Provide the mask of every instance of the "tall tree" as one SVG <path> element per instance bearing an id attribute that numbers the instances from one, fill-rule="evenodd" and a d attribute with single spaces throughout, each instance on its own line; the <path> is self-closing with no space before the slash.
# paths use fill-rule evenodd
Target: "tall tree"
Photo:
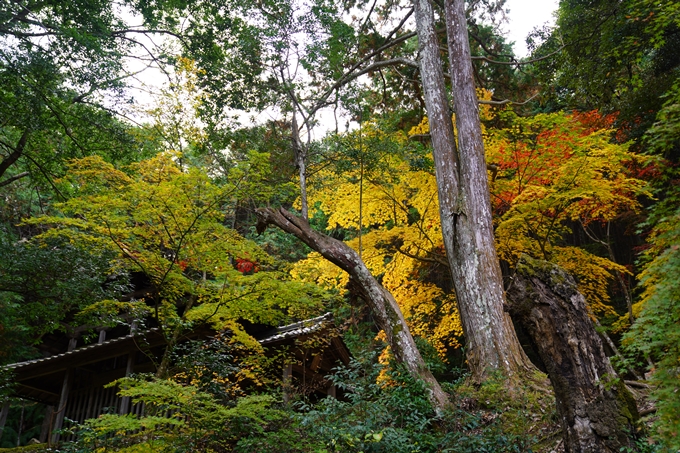
<path id="1" fill-rule="evenodd" d="M 416 18 L 420 51 L 420 72 L 429 118 L 438 188 L 442 232 L 451 270 L 468 349 L 467 361 L 476 379 L 483 379 L 490 372 L 500 370 L 510 377 L 517 377 L 533 367 L 521 348 L 508 314 L 504 312 L 504 292 L 500 267 L 494 243 L 489 192 L 477 98 L 474 83 L 463 0 L 447 0 L 445 4 L 451 78 L 457 129 L 457 137 L 454 133 L 446 90 L 432 6 L 427 0 L 415 0 Z"/>

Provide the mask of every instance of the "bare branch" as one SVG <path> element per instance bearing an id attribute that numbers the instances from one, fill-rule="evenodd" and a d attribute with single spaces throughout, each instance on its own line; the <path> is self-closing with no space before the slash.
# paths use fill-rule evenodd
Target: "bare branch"
<path id="1" fill-rule="evenodd" d="M 495 105 L 499 106 L 504 105 L 514 105 L 518 106 L 525 105 L 537 97 L 541 93 L 537 93 L 532 96 L 526 100 L 522 102 L 518 102 L 507 99 L 501 101 L 483 100 L 478 99 L 478 103 L 485 105 Z"/>
<path id="2" fill-rule="evenodd" d="M 448 267 L 449 265 L 448 261 L 442 258 L 438 255 L 430 253 L 434 258 L 427 257 L 411 253 L 406 251 L 401 247 L 396 247 L 396 250 L 400 253 L 412 259 L 420 261 L 438 264 Z"/>
<path id="3" fill-rule="evenodd" d="M 504 61 L 492 60 L 485 56 L 471 56 L 472 60 L 480 61 L 484 61 L 492 64 L 517 66 L 517 67 L 541 61 L 549 58 L 562 51 L 567 45 L 562 45 L 561 47 L 547 55 L 529 60 L 523 60 L 519 61 L 512 57 L 511 56 L 511 61 Z"/>
<path id="4" fill-rule="evenodd" d="M 17 180 L 27 176 L 31 173 L 28 172 L 22 172 L 5 180 L 0 182 L 0 187 L 3 187 Z"/>

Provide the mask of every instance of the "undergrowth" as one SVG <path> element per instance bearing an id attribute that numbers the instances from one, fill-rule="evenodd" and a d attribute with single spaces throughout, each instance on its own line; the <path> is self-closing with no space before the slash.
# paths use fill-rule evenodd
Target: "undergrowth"
<path id="1" fill-rule="evenodd" d="M 339 399 L 326 398 L 314 403 L 302 394 L 285 403 L 280 393 L 250 395 L 228 403 L 198 388 L 165 380 L 138 377 L 120 382 L 121 393 L 139 402 L 143 401 L 148 409 L 145 417 L 110 415 L 87 421 L 72 428 L 78 440 L 60 446 L 59 452 L 196 452 L 277 453 L 294 452 L 405 453 L 428 452 L 473 453 L 547 452 L 557 443 L 553 397 L 528 388 L 508 396 L 502 377 L 493 377 L 481 385 L 473 385 L 464 376 L 445 385 L 452 396 L 452 406 L 443 413 L 434 413 L 427 398 L 427 389 L 396 364 L 390 364 L 386 374 L 375 353 L 336 370 L 330 377 L 343 396 Z"/>

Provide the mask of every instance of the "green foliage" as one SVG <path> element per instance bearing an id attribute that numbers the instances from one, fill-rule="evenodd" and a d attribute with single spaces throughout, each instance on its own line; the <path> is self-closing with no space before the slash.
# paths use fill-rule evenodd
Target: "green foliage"
<path id="1" fill-rule="evenodd" d="M 135 128 L 117 118 L 115 113 L 123 102 L 131 100 L 123 91 L 127 77 L 123 62 L 134 46 L 135 39 L 120 31 L 127 28 L 116 2 L 79 0 L 66 4 L 57 0 L 41 2 L 4 2 L 0 7 L 0 38 L 4 42 L 0 55 L 0 115 L 3 119 L 0 129 L 0 176 L 28 172 L 30 183 L 50 193 L 53 179 L 63 174 L 65 160 L 97 153 L 110 161 L 131 162 L 145 149 L 136 141 Z M 125 6 L 131 12 L 135 11 L 136 2 L 126 1 Z"/>
<path id="2" fill-rule="evenodd" d="M 436 417 L 427 398 L 426 390 L 421 383 L 413 381 L 407 372 L 398 368 L 390 376 L 394 384 L 384 388 L 376 382 L 383 366 L 371 361 L 365 362 L 354 361 L 348 368 L 340 368 L 331 378 L 338 388 L 345 391 L 347 400 L 325 399 L 309 411 L 302 415 L 302 423 L 307 434 L 320 440 L 333 452 L 391 452 L 432 451 L 438 441 L 431 429 Z"/>
<path id="3" fill-rule="evenodd" d="M 27 353 L 26 347 L 39 340 L 42 334 L 65 328 L 73 320 L 65 318 L 73 312 L 85 308 L 95 300 L 116 297 L 129 289 L 127 276 L 113 269 L 110 262 L 115 255 L 108 249 L 89 249 L 85 243 L 68 241 L 64 238 L 39 238 L 26 242 L 15 242 L 0 236 L 0 339 L 0 361 L 8 363 Z"/>
<path id="4" fill-rule="evenodd" d="M 190 384 L 211 395 L 218 401 L 226 403 L 234 400 L 236 396 L 243 396 L 243 390 L 239 385 L 238 374 L 241 369 L 237 361 L 238 348 L 232 344 L 229 332 L 221 332 L 211 339 L 204 341 L 191 341 L 179 344 L 173 353 L 174 370 L 176 369 L 173 379 L 182 384 Z"/>
<path id="5" fill-rule="evenodd" d="M 190 385 L 182 385 L 169 380 L 137 378 L 123 378 L 117 382 L 120 396 L 130 396 L 134 403 L 145 403 L 145 415 L 141 417 L 130 415 L 106 415 L 86 421 L 83 425 L 74 428 L 78 439 L 64 449 L 69 452 L 92 451 L 100 448 L 106 451 L 143 451 L 166 452 L 215 451 L 252 451 L 254 445 L 258 452 L 272 451 L 285 452 L 319 451 L 315 448 L 307 449 L 304 445 L 316 445 L 309 439 L 299 439 L 299 433 L 291 428 L 296 424 L 291 413 L 278 408 L 275 397 L 264 395 L 253 395 L 241 398 L 231 405 L 219 404 L 213 396 Z M 267 450 L 275 445 L 277 449 Z"/>
<path id="6" fill-rule="evenodd" d="M 285 281 L 284 275 L 276 271 L 274 261 L 256 245 L 220 223 L 223 213 L 243 191 L 255 195 L 259 175 L 267 162 L 254 154 L 252 160 L 231 169 L 230 183 L 219 187 L 213 184 L 205 173 L 194 168 L 182 172 L 172 156 L 166 154 L 134 165 L 129 176 L 98 158 L 89 158 L 71 163 L 72 171 L 61 184 L 74 196 L 58 206 L 63 215 L 38 217 L 25 223 L 52 226 L 36 239 L 68 241 L 107 255 L 114 269 L 143 272 L 153 285 L 150 297 L 154 304 L 154 316 L 166 326 L 178 326 L 181 321 L 173 308 L 175 304 L 187 307 L 183 318 L 193 322 L 210 322 L 219 326 L 239 318 L 274 324 L 284 320 L 284 312 L 291 316 L 301 318 L 318 307 L 318 290 L 309 285 Z M 120 303 L 95 301 L 80 317 L 104 316 L 105 320 L 122 311 L 139 311 L 143 307 Z M 235 259 L 245 259 L 255 264 L 263 271 L 252 275 L 245 275 L 232 265 Z"/>
<path id="7" fill-rule="evenodd" d="M 314 403 L 299 395 L 290 403 L 281 403 L 278 393 L 225 399 L 229 384 L 224 381 L 239 367 L 229 358 L 215 357 L 218 350 L 232 355 L 235 350 L 208 343 L 201 346 L 193 344 L 185 351 L 197 359 L 194 363 L 188 358 L 177 365 L 188 375 L 198 371 L 203 374 L 190 383 L 180 373 L 172 380 L 143 376 L 120 379 L 115 383 L 121 396 L 132 397 L 132 403 L 145 403 L 145 414 L 141 417 L 109 414 L 73 427 L 78 440 L 59 448 L 72 453 L 90 451 L 153 452 L 187 452 L 192 451 L 280 453 L 382 452 L 386 453 L 439 452 L 531 452 L 538 436 L 549 434 L 553 428 L 553 402 L 550 395 L 531 391 L 512 396 L 507 395 L 502 378 L 487 382 L 480 387 L 459 383 L 448 385 L 455 394 L 455 405 L 442 414 L 436 414 L 431 408 L 424 385 L 413 380 L 408 372 L 395 363 L 385 366 L 377 362 L 378 351 L 365 351 L 347 367 L 338 368 L 329 378 L 343 396 L 339 399 L 327 398 Z M 386 372 L 389 380 L 376 380 Z"/>
<path id="8" fill-rule="evenodd" d="M 45 405 L 25 400 L 11 398 L 9 414 L 4 429 L 0 438 L 0 449 L 15 447 L 18 445 L 26 445 L 33 438 L 39 437 L 41 428 L 40 422 L 45 412 Z M 0 407 L 5 404 L 5 400 L 0 397 Z"/>
<path id="9" fill-rule="evenodd" d="M 441 414 L 434 414 L 427 399 L 427 389 L 410 378 L 409 374 L 392 362 L 389 368 L 387 386 L 376 381 L 384 366 L 374 362 L 375 357 L 359 361 L 354 361 L 348 368 L 340 368 L 331 377 L 338 387 L 346 391 L 345 400 L 325 399 L 300 416 L 305 433 L 323 442 L 329 451 L 346 452 L 523 452 L 530 451 L 540 427 L 547 427 L 552 409 L 552 399 L 543 400 L 529 393 L 519 399 L 507 398 L 504 382 L 488 383 L 480 390 L 456 388 L 455 400 L 461 403 Z M 469 404 L 472 399 L 485 402 L 486 407 L 460 407 Z"/>
<path id="10" fill-rule="evenodd" d="M 680 209 L 673 215 L 661 220 L 651 241 L 656 246 L 650 252 L 653 257 L 640 276 L 640 283 L 644 290 L 642 297 L 642 310 L 639 318 L 624 338 L 630 349 L 647 354 L 656 359 L 657 368 L 653 374 L 652 381 L 657 385 L 652 394 L 656 402 L 658 419 L 655 424 L 658 437 L 663 440 L 667 451 L 676 451 L 680 446 L 680 395 L 678 391 L 678 381 L 680 377 L 680 326 L 677 321 L 680 317 L 680 284 L 677 277 L 680 273 Z"/>
<path id="11" fill-rule="evenodd" d="M 550 89 L 546 101 L 553 108 L 586 110 L 599 109 L 607 113 L 619 112 L 618 124 L 625 139 L 639 139 L 651 125 L 663 102 L 663 97 L 671 88 L 677 79 L 680 67 L 677 51 L 679 40 L 678 32 L 680 21 L 676 3 L 647 0 L 628 0 L 620 1 L 602 0 L 591 2 L 569 0 L 560 2 L 556 28 L 549 33 L 543 33 L 544 44 L 537 49 L 535 56 L 543 56 L 562 48 L 558 54 L 537 64 L 540 77 Z"/>
<path id="12" fill-rule="evenodd" d="M 680 203 L 680 191 L 678 183 L 680 179 L 680 170 L 678 166 L 680 159 L 680 82 L 676 82 L 672 89 L 664 97 L 664 105 L 657 115 L 654 123 L 646 133 L 644 139 L 647 146 L 646 153 L 656 156 L 657 160 L 650 177 L 658 201 L 654 205 L 646 222 L 646 226 L 653 226 L 668 216 L 672 216 L 676 208 Z"/>

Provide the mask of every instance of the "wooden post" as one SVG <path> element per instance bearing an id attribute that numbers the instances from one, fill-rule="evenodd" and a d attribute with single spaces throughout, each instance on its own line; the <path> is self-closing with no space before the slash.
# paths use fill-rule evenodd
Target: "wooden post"
<path id="1" fill-rule="evenodd" d="M 314 357 L 310 366 L 310 369 L 315 372 L 319 367 L 321 363 L 323 357 L 321 353 L 319 354 L 318 354 Z"/>
<path id="2" fill-rule="evenodd" d="M 9 398 L 3 405 L 1 410 L 0 411 L 0 436 L 1 438 L 8 415 L 10 404 Z"/>
<path id="3" fill-rule="evenodd" d="M 39 438 L 40 443 L 45 443 L 48 439 L 50 427 L 50 423 L 52 419 L 54 410 L 54 406 L 46 406 L 45 413 L 42 425 L 40 434 L 38 440 Z"/>
<path id="4" fill-rule="evenodd" d="M 136 357 L 136 351 L 132 350 L 128 355 L 126 370 L 125 376 L 128 377 L 133 373 L 135 359 Z M 122 397 L 119 412 L 120 415 L 124 415 L 129 412 L 130 404 L 130 397 Z"/>
<path id="5" fill-rule="evenodd" d="M 52 431 L 51 442 L 52 444 L 56 444 L 59 439 L 59 435 L 58 431 L 62 429 L 69 393 L 71 386 L 71 380 L 72 370 L 68 369 L 65 373 L 61 391 L 60 399 L 55 416 L 56 415 Z"/>
<path id="6" fill-rule="evenodd" d="M 21 409 L 20 418 L 17 430 L 17 436 L 16 445 L 18 448 L 21 444 L 21 437 L 23 430 L 24 421 L 25 409 L 25 400 L 22 399 L 22 404 Z"/>
<path id="7" fill-rule="evenodd" d="M 284 364 L 283 373 L 283 399 L 285 403 L 288 403 L 290 399 L 290 394 L 292 383 L 292 364 Z"/>

